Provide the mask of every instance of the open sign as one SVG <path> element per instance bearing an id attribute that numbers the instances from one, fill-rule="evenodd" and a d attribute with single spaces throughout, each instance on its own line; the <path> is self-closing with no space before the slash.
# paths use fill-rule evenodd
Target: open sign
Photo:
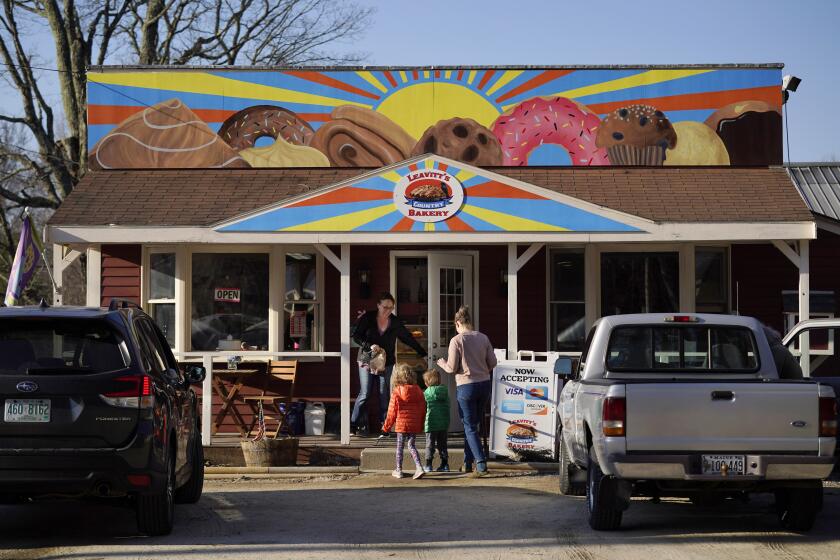
<path id="1" fill-rule="evenodd" d="M 232 302 L 236 303 L 240 302 L 240 289 L 236 288 L 215 288 L 214 291 L 214 300 L 218 302 Z"/>

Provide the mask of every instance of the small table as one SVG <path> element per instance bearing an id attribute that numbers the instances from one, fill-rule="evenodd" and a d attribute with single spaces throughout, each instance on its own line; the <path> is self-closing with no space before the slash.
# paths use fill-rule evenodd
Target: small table
<path id="1" fill-rule="evenodd" d="M 243 437 L 247 435 L 247 430 L 245 422 L 235 405 L 235 400 L 244 384 L 246 378 L 259 373 L 262 370 L 254 369 L 241 368 L 236 370 L 222 369 L 214 369 L 212 372 L 212 383 L 213 391 L 220 396 L 222 403 L 222 407 L 216 415 L 212 427 L 212 434 L 216 434 L 225 417 L 230 413 L 240 433 Z M 222 377 L 235 378 L 229 391 L 227 391 L 222 381 Z"/>

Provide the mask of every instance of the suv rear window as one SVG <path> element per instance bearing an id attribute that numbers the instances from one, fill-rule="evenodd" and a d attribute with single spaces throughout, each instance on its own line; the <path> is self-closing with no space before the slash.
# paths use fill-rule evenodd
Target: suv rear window
<path id="1" fill-rule="evenodd" d="M 127 368 L 131 361 L 127 346 L 121 336 L 105 322 L 96 320 L 66 319 L 0 319 L 0 375 L 25 374 L 99 373 Z"/>
<path id="2" fill-rule="evenodd" d="M 669 372 L 679 371 L 688 372 L 756 372 L 759 365 L 754 337 L 749 329 L 741 327 L 715 326 L 693 326 L 635 325 L 618 327 L 612 331 L 607 354 L 607 369 L 612 371 Z"/>

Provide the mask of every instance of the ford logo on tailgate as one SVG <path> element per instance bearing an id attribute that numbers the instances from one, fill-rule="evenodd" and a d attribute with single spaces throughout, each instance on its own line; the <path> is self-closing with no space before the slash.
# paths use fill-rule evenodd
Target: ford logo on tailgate
<path id="1" fill-rule="evenodd" d="M 39 387 L 34 381 L 22 381 L 16 385 L 17 390 L 21 392 L 30 393 L 37 391 Z"/>

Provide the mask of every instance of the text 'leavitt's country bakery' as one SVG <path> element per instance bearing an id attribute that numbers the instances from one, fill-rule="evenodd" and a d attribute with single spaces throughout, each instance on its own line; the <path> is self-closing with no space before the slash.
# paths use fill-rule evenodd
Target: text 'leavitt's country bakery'
<path id="1" fill-rule="evenodd" d="M 425 222 L 437 222 L 445 220 L 456 213 L 461 207 L 464 201 L 464 191 L 460 181 L 445 171 L 431 169 L 427 170 L 410 172 L 397 183 L 394 192 L 394 204 L 402 214 L 416 221 Z"/>

